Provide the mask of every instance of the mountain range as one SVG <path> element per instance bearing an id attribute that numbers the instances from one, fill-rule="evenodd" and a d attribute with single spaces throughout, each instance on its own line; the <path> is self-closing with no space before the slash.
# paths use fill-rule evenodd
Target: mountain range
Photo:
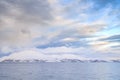
<path id="1" fill-rule="evenodd" d="M 27 51 L 18 52 L 11 54 L 11 55 L 0 58 L 0 62 L 120 62 L 120 59 L 108 59 L 110 60 L 106 59 L 100 59 L 88 58 L 82 57 L 78 55 L 72 54 L 62 54 L 62 53 L 58 55 L 59 54 L 48 54 L 44 53 L 44 54 L 37 51 L 31 50 L 25 50 Z"/>

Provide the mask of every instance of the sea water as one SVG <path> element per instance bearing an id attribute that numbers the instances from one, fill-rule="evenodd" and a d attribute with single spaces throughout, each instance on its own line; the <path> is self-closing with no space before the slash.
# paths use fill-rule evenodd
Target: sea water
<path id="1" fill-rule="evenodd" d="M 0 80 L 120 80 L 120 63 L 107 63 L 103 62 L 99 63 L 72 63 L 68 62 L 63 63 L 57 62 L 48 62 L 44 63 L 0 63 Z"/>

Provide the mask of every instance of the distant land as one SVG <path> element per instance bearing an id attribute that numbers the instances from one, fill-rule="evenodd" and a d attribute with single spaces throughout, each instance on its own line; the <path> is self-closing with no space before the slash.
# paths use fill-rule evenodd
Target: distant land
<path id="1" fill-rule="evenodd" d="M 108 59 L 106 58 L 102 59 L 98 58 L 86 58 L 78 55 L 72 54 L 66 54 L 68 53 L 64 54 L 56 55 L 51 55 L 40 53 L 41 52 L 32 51 L 28 50 L 30 51 L 25 51 L 12 54 L 11 55 L 0 58 L 0 62 L 5 62 L 9 63 L 13 62 L 17 63 L 18 62 L 120 62 L 120 59 L 118 58 L 112 58 Z"/>
<path id="2" fill-rule="evenodd" d="M 72 59 L 65 59 L 59 60 L 57 59 L 53 61 L 45 60 L 40 60 L 36 59 L 30 60 L 17 60 L 9 59 L 5 59 L 7 60 L 0 61 L 2 63 L 19 63 L 26 62 L 24 63 L 30 62 L 28 63 L 35 62 L 39 62 L 39 63 L 43 62 L 41 63 L 46 62 L 69 62 L 73 63 L 78 62 L 120 62 L 120 60 L 96 60 L 98 59 L 92 60 L 86 60 Z"/>

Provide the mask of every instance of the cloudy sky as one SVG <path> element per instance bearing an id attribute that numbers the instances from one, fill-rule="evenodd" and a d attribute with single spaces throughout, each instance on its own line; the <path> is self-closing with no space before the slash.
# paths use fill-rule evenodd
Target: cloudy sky
<path id="1" fill-rule="evenodd" d="M 0 58 L 7 57 L 14 55 L 14 57 L 18 57 L 20 56 L 19 52 L 23 53 L 20 55 L 26 55 L 29 51 L 33 51 L 33 53 L 27 55 L 31 56 L 36 53 L 46 55 L 52 56 L 55 55 L 60 56 L 66 54 L 74 56 L 78 56 L 82 58 L 92 58 L 107 59 L 120 58 L 120 0 L 0 0 Z"/>

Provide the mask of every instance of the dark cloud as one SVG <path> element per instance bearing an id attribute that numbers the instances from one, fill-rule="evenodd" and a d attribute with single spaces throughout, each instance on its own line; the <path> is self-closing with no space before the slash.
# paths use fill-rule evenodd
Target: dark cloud
<path id="1" fill-rule="evenodd" d="M 115 42 L 120 42 L 120 35 L 114 35 L 112 36 L 111 36 L 107 38 L 100 39 L 100 41 L 104 41 Z"/>
<path id="2" fill-rule="evenodd" d="M 112 46 L 112 48 L 116 49 L 120 49 L 120 45 L 116 46 Z"/>

